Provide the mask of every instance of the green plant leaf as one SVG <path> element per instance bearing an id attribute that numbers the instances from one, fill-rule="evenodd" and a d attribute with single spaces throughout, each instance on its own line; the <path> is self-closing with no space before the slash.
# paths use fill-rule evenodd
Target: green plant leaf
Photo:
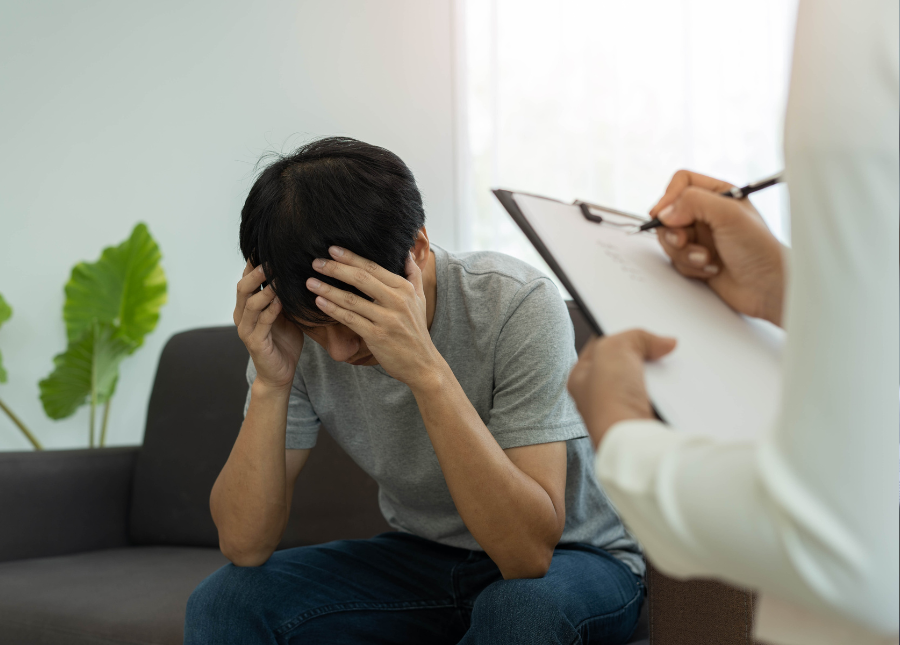
<path id="1" fill-rule="evenodd" d="M 12 309 L 0 293 L 0 326 L 10 318 L 12 314 Z M 7 380 L 7 373 L 3 366 L 2 359 L 2 353 L 0 353 L 0 383 L 5 383 Z"/>
<path id="2" fill-rule="evenodd" d="M 93 321 L 111 325 L 117 329 L 116 334 L 128 340 L 133 350 L 141 345 L 145 336 L 155 328 L 159 318 L 159 312 L 167 297 L 167 284 L 165 274 L 160 264 L 161 252 L 145 224 L 138 223 L 126 241 L 119 245 L 105 248 L 97 262 L 91 263 L 82 262 L 76 265 L 65 288 L 66 298 L 63 311 L 69 343 L 79 339 L 91 326 Z"/>
<path id="3" fill-rule="evenodd" d="M 118 365 L 135 347 L 134 343 L 119 337 L 112 325 L 95 321 L 75 342 L 71 342 L 65 352 L 54 357 L 55 370 L 39 383 L 40 397 L 46 414 L 52 419 L 62 419 L 71 415 L 90 398 L 92 385 L 96 384 L 97 404 L 105 403 L 114 393 L 118 375 Z"/>
<path id="4" fill-rule="evenodd" d="M 1 293 L 0 296 L 0 327 L 4 323 L 10 318 L 12 314 L 12 310 L 11 306 L 7 303 Z"/>

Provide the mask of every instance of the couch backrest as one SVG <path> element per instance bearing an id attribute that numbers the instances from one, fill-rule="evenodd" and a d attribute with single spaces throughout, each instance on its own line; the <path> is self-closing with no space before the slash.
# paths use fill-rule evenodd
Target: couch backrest
<path id="1" fill-rule="evenodd" d="M 573 301 L 567 301 L 567 305 L 570 317 L 574 327 L 576 351 L 580 351 L 583 346 L 592 335 L 593 331 L 578 307 Z"/>
<path id="2" fill-rule="evenodd" d="M 234 327 L 230 326 L 192 330 L 173 336 L 162 351 L 149 405 L 144 441 L 135 468 L 130 515 L 129 537 L 134 544 L 157 544 L 218 546 L 218 534 L 209 512 L 209 496 L 213 483 L 228 457 L 243 421 L 243 407 L 248 388 L 245 376 L 248 354 Z M 343 451 L 323 429 L 309 461 L 300 476 L 282 548 L 342 538 L 367 537 L 389 528 L 377 508 L 377 486 Z"/>
<path id="3" fill-rule="evenodd" d="M 240 427 L 243 403 L 247 388 L 243 373 L 248 354 L 232 326 L 193 330 L 175 335 L 166 344 L 160 358 L 148 409 L 144 441 L 135 466 L 129 527 L 130 540 L 137 544 L 165 544 L 217 546 L 217 534 L 209 512 L 208 499 L 213 482 L 226 459 Z"/>
<path id="4" fill-rule="evenodd" d="M 162 352 L 149 405 L 144 441 L 135 468 L 130 515 L 130 540 L 136 544 L 156 544 L 218 546 L 217 530 L 211 519 L 208 502 L 211 488 L 232 448 L 243 419 L 243 407 L 248 387 L 245 376 L 248 354 L 233 326 L 192 330 L 172 336 Z M 281 547 L 319 543 L 335 539 L 367 537 L 389 529 L 377 506 L 377 484 L 354 463 L 323 429 L 319 434 L 318 443 L 299 478 L 293 501 L 291 516 Z M 578 348 L 591 333 L 577 308 L 569 303 Z"/>

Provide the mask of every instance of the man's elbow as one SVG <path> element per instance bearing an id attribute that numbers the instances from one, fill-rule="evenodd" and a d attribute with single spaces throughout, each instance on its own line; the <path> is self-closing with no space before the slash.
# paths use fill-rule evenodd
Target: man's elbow
<path id="1" fill-rule="evenodd" d="M 236 566 L 243 567 L 256 567 L 265 564 L 274 551 L 274 548 L 262 548 L 258 545 L 240 545 L 224 540 L 220 538 L 220 550 L 225 557 Z"/>
<path id="2" fill-rule="evenodd" d="M 553 547 L 542 546 L 523 549 L 505 560 L 502 565 L 498 563 L 498 567 L 504 579 L 508 580 L 515 579 L 543 578 L 549 570 L 554 552 Z"/>

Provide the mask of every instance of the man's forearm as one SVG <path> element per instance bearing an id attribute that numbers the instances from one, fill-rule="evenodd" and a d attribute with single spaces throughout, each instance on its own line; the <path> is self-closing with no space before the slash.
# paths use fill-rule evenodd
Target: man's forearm
<path id="1" fill-rule="evenodd" d="M 241 566 L 255 566 L 264 562 L 280 541 L 287 519 L 285 440 L 286 419 L 290 389 L 271 389 L 257 384 L 253 385 L 249 409 L 233 449 L 212 490 L 210 501 L 211 513 L 219 532 L 220 548 L 231 561 Z"/>
<path id="2" fill-rule="evenodd" d="M 439 370 L 411 388 L 416 398 L 424 422 L 457 509 L 466 525 L 479 544 L 498 566 L 505 578 L 539 577 L 545 573 L 564 524 L 564 508 L 557 509 L 547 491 L 512 462 L 484 424 L 447 364 L 443 363 Z"/>

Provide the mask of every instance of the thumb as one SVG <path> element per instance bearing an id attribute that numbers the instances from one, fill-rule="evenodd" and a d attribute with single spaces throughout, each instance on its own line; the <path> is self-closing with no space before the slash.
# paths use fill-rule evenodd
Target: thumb
<path id="1" fill-rule="evenodd" d="M 655 361 L 665 356 L 674 350 L 677 344 L 677 339 L 671 337 L 659 336 L 643 330 L 633 330 L 633 342 L 645 361 Z"/>
<path id="2" fill-rule="evenodd" d="M 405 272 L 407 280 L 414 286 L 417 294 L 424 296 L 423 280 L 421 271 L 418 265 L 415 261 L 412 252 L 409 252 L 406 259 Z"/>

